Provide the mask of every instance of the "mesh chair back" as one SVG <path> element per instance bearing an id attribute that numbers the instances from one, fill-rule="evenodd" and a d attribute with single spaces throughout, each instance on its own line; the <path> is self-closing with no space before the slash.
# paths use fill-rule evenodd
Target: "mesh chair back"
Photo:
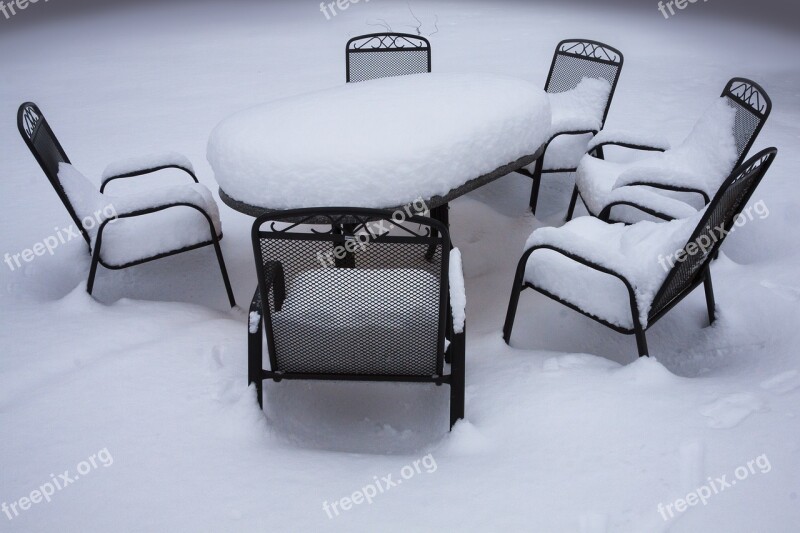
<path id="1" fill-rule="evenodd" d="M 608 113 L 622 68 L 624 59 L 622 53 L 611 46 L 595 41 L 579 39 L 563 40 L 557 45 L 544 90 L 549 93 L 560 93 L 576 88 L 583 78 L 595 78 L 607 80 L 610 84 L 611 88 L 602 119 L 604 123 Z"/>
<path id="2" fill-rule="evenodd" d="M 402 223 L 393 220 L 390 212 L 350 208 L 331 209 L 302 209 L 265 215 L 256 220 L 253 229 L 253 242 L 264 313 L 264 322 L 272 371 L 309 377 L 332 376 L 355 379 L 395 376 L 427 378 L 442 376 L 448 287 L 449 236 L 445 226 L 432 219 L 415 216 Z M 283 276 L 276 276 L 273 290 L 265 290 L 277 268 Z"/>
<path id="3" fill-rule="evenodd" d="M 655 298 L 650 314 L 651 318 L 668 309 L 675 300 L 688 289 L 692 288 L 702 279 L 707 262 L 715 255 L 759 183 L 769 168 L 777 154 L 777 149 L 770 148 L 764 150 L 739 167 L 729 176 L 707 208 L 700 222 L 683 250 L 687 250 L 690 245 L 707 243 L 705 247 L 695 246 L 697 252 L 693 254 L 686 253 L 686 259 L 682 262 L 676 262 Z"/>
<path id="4" fill-rule="evenodd" d="M 377 33 L 355 37 L 349 40 L 346 47 L 346 60 L 347 82 L 357 82 L 381 78 L 431 72 L 431 49 L 429 41 L 424 37 L 400 33 Z"/>
<path id="5" fill-rule="evenodd" d="M 742 164 L 768 117 L 771 111 L 772 105 L 771 100 L 762 87 L 755 82 L 744 78 L 735 78 L 730 80 L 722 94 L 736 111 L 734 126 L 734 135 L 738 153 L 737 166 Z"/>
<path id="6" fill-rule="evenodd" d="M 85 240 L 90 244 L 90 238 L 75 210 L 69 200 L 58 177 L 59 163 L 70 163 L 69 159 L 38 106 L 30 101 L 20 106 L 17 119 L 19 131 L 23 139 L 42 169 L 75 223 L 76 227 L 80 228 Z"/>

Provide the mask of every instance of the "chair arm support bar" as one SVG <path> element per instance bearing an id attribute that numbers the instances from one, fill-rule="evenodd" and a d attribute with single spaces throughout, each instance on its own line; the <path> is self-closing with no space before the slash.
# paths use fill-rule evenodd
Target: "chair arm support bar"
<path id="1" fill-rule="evenodd" d="M 668 140 L 657 135 L 651 135 L 624 131 L 602 130 L 591 140 L 587 147 L 587 153 L 591 153 L 598 148 L 611 145 L 637 150 L 664 152 L 670 148 L 670 144 Z"/>
<path id="2" fill-rule="evenodd" d="M 264 282 L 263 293 L 266 297 L 269 293 L 271 289 L 274 293 L 274 306 L 276 312 L 280 312 L 286 297 L 285 276 L 284 270 L 282 264 L 276 261 L 269 261 L 264 267 Z"/>
<path id="3" fill-rule="evenodd" d="M 190 176 L 195 183 L 199 183 L 193 167 L 191 163 L 186 157 L 176 153 L 171 153 L 160 156 L 145 157 L 126 160 L 111 164 L 104 170 L 101 181 L 100 192 L 104 192 L 106 187 L 111 181 L 144 175 L 153 173 L 167 169 L 175 169 L 183 171 Z"/>
<path id="4" fill-rule="evenodd" d="M 625 276 L 608 268 L 594 262 L 569 251 L 552 244 L 539 244 L 530 248 L 523 254 L 518 267 L 518 272 L 523 275 L 531 254 L 538 250 L 551 250 L 587 267 L 605 274 L 618 278 L 625 286 L 628 292 L 630 302 L 632 317 L 634 323 L 638 328 L 640 324 L 639 310 L 634 288 Z"/>

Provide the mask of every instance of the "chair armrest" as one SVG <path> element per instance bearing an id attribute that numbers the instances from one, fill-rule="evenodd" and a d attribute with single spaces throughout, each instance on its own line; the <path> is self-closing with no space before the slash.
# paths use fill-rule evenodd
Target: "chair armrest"
<path id="1" fill-rule="evenodd" d="M 103 171 L 100 190 L 101 194 L 105 189 L 108 183 L 114 180 L 138 176 L 152 173 L 169 168 L 180 169 L 189 175 L 195 183 L 199 183 L 196 176 L 191 162 L 184 156 L 174 152 L 169 153 L 137 157 L 119 161 L 111 164 Z"/>
<path id="2" fill-rule="evenodd" d="M 218 227 L 219 219 L 218 209 L 211 193 L 207 188 L 199 184 L 187 184 L 165 187 L 161 187 L 124 196 L 107 196 L 117 215 L 122 216 L 176 204 L 189 205 L 196 207 L 211 217 Z"/>
<path id="3" fill-rule="evenodd" d="M 664 152 L 670 148 L 670 144 L 668 140 L 660 135 L 637 132 L 632 132 L 624 130 L 608 130 L 604 129 L 595 135 L 588 145 L 586 153 L 590 153 L 597 149 L 609 145 L 613 145 L 638 150 Z"/>
<path id="4" fill-rule="evenodd" d="M 286 298 L 285 275 L 283 267 L 281 263 L 277 261 L 268 261 L 263 267 L 264 280 L 263 295 L 268 295 L 271 290 L 274 292 L 274 306 L 276 312 L 280 312 Z M 263 302 L 261 308 L 263 311 Z"/>
<path id="5" fill-rule="evenodd" d="M 466 314 L 466 296 L 461 253 L 458 248 L 454 248 L 450 251 L 449 268 L 449 286 L 450 304 L 452 312 L 453 330 L 455 334 L 463 333 L 465 328 Z"/>

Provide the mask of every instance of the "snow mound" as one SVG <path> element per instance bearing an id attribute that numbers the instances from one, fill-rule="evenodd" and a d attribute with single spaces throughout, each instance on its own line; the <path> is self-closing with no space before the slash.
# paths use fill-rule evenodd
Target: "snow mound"
<path id="1" fill-rule="evenodd" d="M 550 110 L 546 94 L 530 82 L 496 75 L 426 74 L 367 81 L 280 100 L 238 113 L 220 123 L 211 134 L 206 154 L 222 190 L 231 197 L 255 206 L 278 209 L 314 206 L 392 207 L 446 193 L 464 183 L 535 152 L 549 138 Z"/>

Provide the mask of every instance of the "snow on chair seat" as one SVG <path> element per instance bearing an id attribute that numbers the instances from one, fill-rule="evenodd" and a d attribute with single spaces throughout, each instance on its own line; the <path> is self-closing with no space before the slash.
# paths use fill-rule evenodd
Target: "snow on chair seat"
<path id="1" fill-rule="evenodd" d="M 535 231 L 528 240 L 525 251 L 518 266 L 504 327 L 504 340 L 510 341 L 520 295 L 524 289 L 531 288 L 621 333 L 635 334 L 640 356 L 649 355 L 644 332 L 698 286 L 704 284 L 710 322 L 715 320 L 715 306 L 710 268 L 710 263 L 747 202 L 776 157 L 777 149 L 771 148 L 761 152 L 739 167 L 729 176 L 708 206 L 689 218 L 661 223 L 643 221 L 632 225 L 610 224 L 596 218 L 584 217 L 574 220 L 559 228 L 542 228 Z"/>

